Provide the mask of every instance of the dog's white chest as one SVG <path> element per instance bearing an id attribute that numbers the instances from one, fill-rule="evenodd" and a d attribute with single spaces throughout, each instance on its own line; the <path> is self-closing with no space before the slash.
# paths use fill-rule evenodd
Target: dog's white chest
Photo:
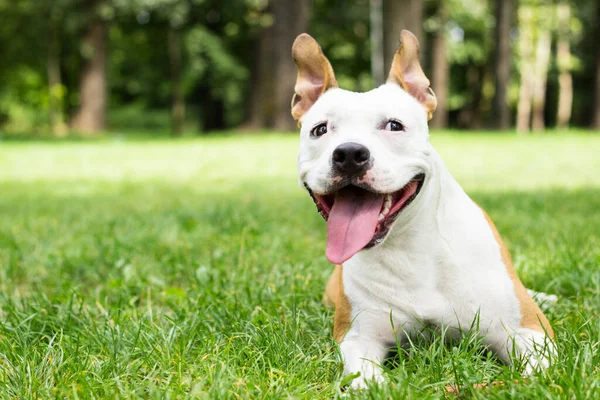
<path id="1" fill-rule="evenodd" d="M 409 332 L 419 330 L 428 325 L 441 325 L 452 313 L 452 305 L 447 296 L 438 289 L 434 261 L 432 257 L 418 257 L 412 260 L 398 259 L 397 269 L 391 270 L 382 265 L 374 264 L 365 266 L 360 264 L 360 260 L 348 263 L 344 276 L 344 285 L 353 309 L 354 322 L 360 331 L 367 330 L 376 331 L 377 335 L 385 341 L 394 342 L 396 338 L 393 332 Z M 413 268 L 409 268 L 403 262 L 410 262 Z"/>
<path id="2" fill-rule="evenodd" d="M 409 334 L 427 327 L 454 328 L 458 330 L 468 329 L 475 319 L 479 319 L 482 331 L 507 323 L 512 325 L 519 322 L 520 311 L 513 284 L 502 262 L 497 245 L 479 210 L 462 191 L 446 189 L 446 197 L 450 200 L 434 214 L 426 209 L 421 210 L 411 226 L 403 231 L 399 228 L 384 246 L 361 252 L 344 264 L 343 276 L 344 288 L 352 306 L 353 324 L 357 324 L 359 329 L 375 330 L 378 337 L 385 341 L 395 341 L 394 331 Z M 434 215 L 443 216 L 443 224 Z"/>

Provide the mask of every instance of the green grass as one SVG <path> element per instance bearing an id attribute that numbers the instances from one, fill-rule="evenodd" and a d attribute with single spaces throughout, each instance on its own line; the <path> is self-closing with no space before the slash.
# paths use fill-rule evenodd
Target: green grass
<path id="1" fill-rule="evenodd" d="M 331 337 L 332 312 L 319 303 L 331 267 L 324 257 L 324 224 L 307 195 L 298 187 L 295 168 L 297 137 L 277 135 L 213 137 L 172 141 L 0 142 L 0 398 L 328 398 L 341 396 L 342 367 L 337 348 Z M 464 390 L 464 398 L 600 398 L 600 136 L 586 134 L 527 137 L 474 134 L 433 134 L 433 142 L 460 183 L 491 215 L 512 251 L 521 278 L 529 288 L 557 294 L 561 299 L 547 314 L 555 329 L 560 356 L 548 372 L 515 384 L 520 372 L 497 363 L 473 336 L 451 347 L 435 339 L 402 351 L 389 365 L 386 384 L 350 396 L 361 398 L 441 398 L 443 384 L 506 381 L 508 385 L 487 391 Z"/>

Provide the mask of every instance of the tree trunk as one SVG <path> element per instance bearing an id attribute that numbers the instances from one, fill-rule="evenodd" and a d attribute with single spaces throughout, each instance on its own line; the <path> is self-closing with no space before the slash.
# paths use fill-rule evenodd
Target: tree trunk
<path id="1" fill-rule="evenodd" d="M 274 54 L 273 43 L 274 45 L 274 28 L 272 25 L 263 29 L 256 44 L 256 55 L 251 72 L 252 78 L 249 96 L 249 118 L 242 128 L 254 130 L 273 126 L 274 103 L 274 92 L 275 84 L 272 73 Z M 271 10 L 267 8 L 267 13 Z"/>
<path id="2" fill-rule="evenodd" d="M 594 107 L 592 111 L 593 115 L 592 128 L 600 130 L 600 45 L 595 47 L 596 52 L 595 63 L 595 76 L 594 99 Z M 595 21 L 600 21 L 600 1 L 597 1 L 596 17 Z M 596 38 L 600 37 L 600 23 L 596 24 L 595 36 Z"/>
<path id="3" fill-rule="evenodd" d="M 51 128 L 55 137 L 63 137 L 67 135 L 68 131 L 64 118 L 63 107 L 64 89 L 61 78 L 60 55 L 60 39 L 58 27 L 58 23 L 52 18 L 49 36 L 47 59 L 48 88 L 49 92 L 49 108 Z"/>
<path id="4" fill-rule="evenodd" d="M 558 20 L 558 32 L 557 55 L 557 64 L 560 72 L 559 77 L 559 95 L 557 117 L 557 127 L 562 128 L 567 128 L 571 117 L 572 104 L 573 98 L 573 87 L 571 71 L 570 32 L 569 24 L 570 20 L 570 7 L 568 2 L 564 1 L 557 6 Z"/>
<path id="5" fill-rule="evenodd" d="M 80 107 L 74 118 L 73 127 L 77 130 L 84 134 L 89 135 L 96 133 L 106 128 L 106 113 L 108 96 L 106 70 L 107 52 L 107 26 L 104 21 L 96 20 L 89 25 L 89 28 L 83 40 L 82 49 L 86 60 L 80 78 Z"/>
<path id="6" fill-rule="evenodd" d="M 210 89 L 206 89 L 207 96 L 205 97 L 205 101 L 202 105 L 203 115 L 203 131 L 208 132 L 226 129 L 225 116 L 225 106 L 222 98 L 218 98 L 208 95 L 210 93 Z"/>
<path id="7" fill-rule="evenodd" d="M 534 72 L 532 60 L 533 54 L 532 7 L 522 6 L 519 9 L 520 44 L 519 42 L 520 58 L 520 88 L 517 115 L 517 132 L 522 133 L 529 132 L 532 103 L 532 96 L 534 76 Z"/>
<path id="8" fill-rule="evenodd" d="M 298 35 L 308 30 L 312 0 L 277 0 L 271 2 L 267 10 L 273 15 L 274 21 L 272 26 L 264 28 L 257 43 L 257 53 L 252 70 L 253 81 L 249 96 L 249 109 L 250 115 L 243 128 L 248 129 L 271 128 L 284 131 L 296 129 L 295 123 L 290 113 L 290 105 L 293 94 L 297 71 L 296 66 L 291 56 L 291 49 L 293 42 Z"/>
<path id="9" fill-rule="evenodd" d="M 511 60 L 510 31 L 513 21 L 513 17 L 515 10 L 515 5 L 514 0 L 496 0 L 496 17 L 495 40 L 495 51 L 494 70 L 496 79 L 495 82 L 495 93 L 493 103 L 493 112 L 494 124 L 497 129 L 508 129 L 510 126 L 510 114 L 507 99 L 507 90 L 510 78 Z"/>
<path id="10" fill-rule="evenodd" d="M 431 85 L 437 99 L 437 108 L 429 125 L 433 128 L 446 128 L 448 123 L 448 98 L 449 76 L 449 64 L 446 52 L 446 39 L 447 3 L 443 0 L 441 0 L 438 6 L 437 15 L 439 19 L 439 26 L 433 37 L 432 46 L 432 74 Z"/>
<path id="11" fill-rule="evenodd" d="M 544 116 L 547 79 L 551 48 L 551 39 L 550 32 L 540 26 L 538 36 L 535 61 L 535 66 L 533 90 L 533 101 L 532 130 L 535 131 L 542 131 L 545 127 Z"/>
<path id="12" fill-rule="evenodd" d="M 459 111 L 457 121 L 459 129 L 479 129 L 483 127 L 482 108 L 483 97 L 482 88 L 486 72 L 485 65 L 477 65 L 472 63 L 467 66 L 466 77 L 470 95 L 470 102 Z"/>
<path id="13" fill-rule="evenodd" d="M 382 0 L 370 0 L 370 31 L 371 53 L 371 70 L 374 86 L 377 87 L 385 82 L 386 74 L 384 60 L 384 41 L 383 18 L 383 11 Z"/>
<path id="14" fill-rule="evenodd" d="M 312 0 L 277 0 L 273 3 L 275 39 L 275 80 L 276 84 L 275 95 L 275 101 L 274 128 L 281 131 L 290 131 L 296 129 L 296 124 L 290 113 L 290 107 L 297 75 L 297 68 L 291 56 L 292 43 L 299 34 L 308 31 Z"/>
<path id="15" fill-rule="evenodd" d="M 422 25 L 423 25 L 423 0 L 384 0 L 383 4 L 384 16 L 385 68 L 388 69 L 391 67 L 394 54 L 398 48 L 401 30 L 406 29 L 412 32 L 419 39 L 421 50 L 421 54 L 423 54 L 425 45 Z"/>
<path id="16" fill-rule="evenodd" d="M 171 120 L 172 132 L 172 136 L 180 136 L 182 133 L 185 120 L 185 101 L 181 84 L 181 33 L 173 28 L 169 28 L 168 35 L 168 51 L 171 74 L 172 94 Z"/>

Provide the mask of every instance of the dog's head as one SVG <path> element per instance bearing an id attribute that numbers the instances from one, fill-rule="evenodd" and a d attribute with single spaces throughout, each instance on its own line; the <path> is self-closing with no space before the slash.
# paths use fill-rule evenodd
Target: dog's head
<path id="1" fill-rule="evenodd" d="M 306 34 L 299 35 L 293 46 L 292 53 L 298 67 L 298 74 L 292 105 L 292 114 L 301 126 L 301 139 L 298 163 L 300 180 L 312 196 L 321 214 L 327 221 L 328 236 L 327 257 L 332 263 L 342 263 L 359 251 L 382 243 L 400 215 L 408 213 L 429 180 L 430 166 L 427 122 L 436 108 L 437 102 L 419 63 L 419 45 L 415 36 L 407 31 L 402 31 L 399 48 L 395 55 L 387 83 L 366 93 L 358 93 L 339 89 L 331 65 L 314 39 Z"/>

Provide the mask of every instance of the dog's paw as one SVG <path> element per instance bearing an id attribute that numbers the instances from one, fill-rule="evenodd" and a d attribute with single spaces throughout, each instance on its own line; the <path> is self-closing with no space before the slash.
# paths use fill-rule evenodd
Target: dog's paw
<path id="1" fill-rule="evenodd" d="M 349 389 L 354 390 L 359 390 L 366 389 L 367 387 L 367 381 L 361 376 L 359 376 L 352 381 L 349 387 Z"/>
<path id="2" fill-rule="evenodd" d="M 536 355 L 536 357 L 532 357 L 526 360 L 522 374 L 523 377 L 528 377 L 532 375 L 548 368 L 549 366 L 549 361 L 547 357 Z"/>
<path id="3" fill-rule="evenodd" d="M 546 311 L 551 309 L 552 305 L 558 301 L 558 296 L 541 292 L 537 292 L 528 288 L 527 290 L 529 294 L 538 305 L 542 311 Z"/>
<path id="4" fill-rule="evenodd" d="M 377 375 L 370 378 L 371 379 L 366 379 L 361 376 L 357 378 L 354 379 L 350 385 L 350 389 L 355 390 L 360 390 L 367 389 L 368 385 L 371 384 L 378 384 L 383 383 L 384 379 L 381 375 Z"/>
<path id="5" fill-rule="evenodd" d="M 343 378 L 341 386 L 345 386 L 348 385 L 349 390 L 362 390 L 367 388 L 369 384 L 378 384 L 383 382 L 384 380 L 383 376 L 379 373 L 375 373 L 370 376 L 358 372 L 353 374 L 350 374 Z"/>
<path id="6" fill-rule="evenodd" d="M 552 359 L 556 357 L 556 350 L 554 345 L 551 340 L 544 335 L 538 332 L 532 332 L 529 330 L 525 330 L 514 337 L 517 348 L 517 353 L 520 358 L 524 368 L 522 374 L 524 376 L 529 376 L 535 373 L 548 368 Z"/>

